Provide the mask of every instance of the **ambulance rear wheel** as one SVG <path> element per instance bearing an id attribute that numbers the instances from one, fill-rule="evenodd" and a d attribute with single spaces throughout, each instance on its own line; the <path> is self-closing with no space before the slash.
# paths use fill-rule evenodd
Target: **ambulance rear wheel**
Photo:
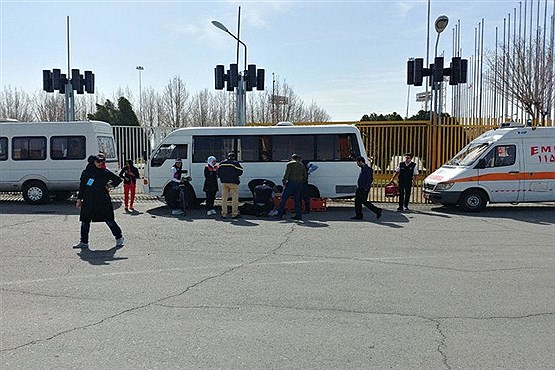
<path id="1" fill-rule="evenodd" d="M 470 189 L 462 194 L 459 200 L 459 206 L 464 210 L 468 212 L 478 212 L 482 210 L 486 207 L 487 202 L 487 198 L 483 191 L 475 189 Z"/>

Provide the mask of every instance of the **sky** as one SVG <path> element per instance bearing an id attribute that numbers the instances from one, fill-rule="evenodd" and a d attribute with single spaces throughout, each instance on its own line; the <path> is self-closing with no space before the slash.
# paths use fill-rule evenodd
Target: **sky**
<path id="1" fill-rule="evenodd" d="M 406 61 L 413 56 L 426 59 L 428 0 L 290 1 L 117 1 L 86 1 L 20 1 L 0 0 L 1 44 L 0 87 L 8 86 L 32 93 L 42 89 L 42 70 L 57 68 L 67 71 L 67 15 L 70 19 L 70 68 L 94 71 L 97 95 L 110 98 L 117 89 L 128 89 L 138 95 L 140 78 L 143 89 L 151 87 L 159 92 L 177 75 L 184 81 L 188 90 L 193 93 L 206 89 L 214 91 L 214 67 L 219 64 L 228 65 L 236 61 L 236 41 L 229 35 L 212 25 L 211 21 L 216 20 L 227 26 L 231 33 L 237 35 L 238 10 L 241 6 L 240 38 L 247 46 L 247 62 L 265 70 L 267 91 L 272 89 L 272 75 L 291 86 L 298 97 L 307 104 L 314 102 L 331 116 L 332 121 L 358 121 L 365 114 L 398 112 L 401 116 L 412 115 L 423 107 L 415 101 L 415 94 L 424 91 L 424 87 L 408 87 L 406 83 Z M 430 0 L 430 57 L 432 60 L 437 36 L 432 23 L 440 15 L 447 15 L 450 19 L 448 27 L 439 37 L 438 54 L 444 53 L 446 60 L 453 56 L 453 28 L 460 22 L 462 57 L 467 59 L 474 51 L 475 29 L 484 18 L 485 47 L 494 48 L 495 28 L 503 29 L 503 21 L 520 3 L 514 0 Z M 548 0 L 551 15 L 554 0 Z M 245 51 L 241 46 L 240 55 L 242 59 Z M 145 69 L 139 73 L 136 66 L 141 66 Z"/>

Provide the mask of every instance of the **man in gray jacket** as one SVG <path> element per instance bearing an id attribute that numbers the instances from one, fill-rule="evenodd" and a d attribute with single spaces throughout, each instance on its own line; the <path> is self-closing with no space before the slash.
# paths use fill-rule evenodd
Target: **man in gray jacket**
<path id="1" fill-rule="evenodd" d="M 285 205 L 287 200 L 290 196 L 294 196 L 295 202 L 295 215 L 290 219 L 297 220 L 301 220 L 302 218 L 301 199 L 302 191 L 304 184 L 307 180 L 307 173 L 305 165 L 301 161 L 301 157 L 297 154 L 293 154 L 290 161 L 286 164 L 286 169 L 282 182 L 283 180 L 284 189 L 278 211 L 277 218 L 281 219 L 283 216 Z"/>

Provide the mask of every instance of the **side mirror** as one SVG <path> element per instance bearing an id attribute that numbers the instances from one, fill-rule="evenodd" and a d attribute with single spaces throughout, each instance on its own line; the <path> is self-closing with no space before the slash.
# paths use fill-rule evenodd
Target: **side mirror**
<path id="1" fill-rule="evenodd" d="M 484 158 L 480 158 L 482 159 L 479 159 L 477 166 L 474 168 L 481 169 L 482 169 L 486 167 L 486 162 Z"/>

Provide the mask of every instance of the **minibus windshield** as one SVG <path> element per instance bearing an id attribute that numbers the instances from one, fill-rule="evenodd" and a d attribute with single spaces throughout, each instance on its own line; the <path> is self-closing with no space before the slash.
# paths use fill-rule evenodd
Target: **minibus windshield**
<path id="1" fill-rule="evenodd" d="M 479 143 L 475 144 L 469 144 L 464 148 L 456 155 L 451 160 L 446 163 L 446 165 L 463 166 L 469 166 L 479 158 L 481 154 L 485 152 L 489 145 L 488 143 Z"/>

